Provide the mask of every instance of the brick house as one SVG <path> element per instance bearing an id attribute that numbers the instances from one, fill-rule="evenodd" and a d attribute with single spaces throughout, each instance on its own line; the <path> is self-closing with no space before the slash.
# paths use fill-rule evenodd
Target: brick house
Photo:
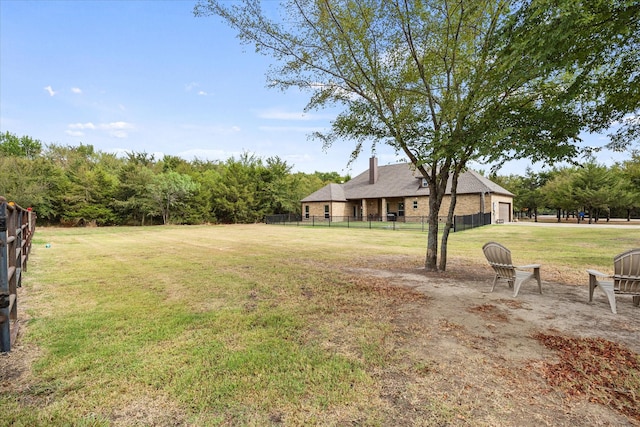
<path id="1" fill-rule="evenodd" d="M 411 163 L 406 163 L 378 166 L 376 157 L 371 157 L 369 170 L 342 184 L 329 184 L 301 200 L 303 221 L 313 218 L 329 218 L 333 221 L 352 220 L 386 220 L 411 221 L 428 216 L 429 210 L 428 202 L 429 190 L 425 181 Z M 459 177 L 455 215 L 465 215 L 483 213 L 491 213 L 491 223 L 511 222 L 512 218 L 513 202 L 513 194 L 474 171 L 468 170 Z M 450 201 L 450 182 L 440 210 L 440 217 L 447 217 Z"/>

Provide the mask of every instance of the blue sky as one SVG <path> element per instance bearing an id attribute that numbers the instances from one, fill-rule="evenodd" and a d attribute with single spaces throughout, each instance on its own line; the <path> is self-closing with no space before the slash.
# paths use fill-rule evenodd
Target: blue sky
<path id="1" fill-rule="evenodd" d="M 329 171 L 355 175 L 367 169 L 371 150 L 366 146 L 359 160 L 347 169 L 347 162 L 355 144 L 347 140 L 324 151 L 320 141 L 307 139 L 311 131 L 327 129 L 336 111 L 303 113 L 309 94 L 293 90 L 285 92 L 266 88 L 265 74 L 271 60 L 254 52 L 252 47 L 241 45 L 233 32 L 216 17 L 195 18 L 192 13 L 196 0 L 85 0 L 55 1 L 0 0 L 0 131 L 33 137 L 45 142 L 65 145 L 92 144 L 96 149 L 107 152 L 134 151 L 222 161 L 249 151 L 262 158 L 278 156 L 300 172 Z M 400 160 L 391 149 L 379 145 L 376 154 L 381 165 Z M 499 174 L 524 174 L 528 161 L 507 164 Z M 598 159 L 607 164 L 622 159 L 623 155 L 604 153 Z M 588 145 L 603 145 L 602 137 L 592 136 L 585 139 Z M 485 164 L 474 168 L 488 170 Z"/>

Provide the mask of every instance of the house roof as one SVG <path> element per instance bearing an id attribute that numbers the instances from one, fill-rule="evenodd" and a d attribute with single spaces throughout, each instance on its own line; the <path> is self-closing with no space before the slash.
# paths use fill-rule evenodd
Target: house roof
<path id="1" fill-rule="evenodd" d="M 364 199 L 402 197 L 429 196 L 429 189 L 422 186 L 422 176 L 409 162 L 389 165 L 378 166 L 378 180 L 373 184 L 369 184 L 369 169 L 343 184 L 330 184 L 304 198 L 301 202 L 336 201 L 344 201 L 356 199 Z M 468 170 L 460 175 L 458 182 L 457 194 L 493 193 L 512 196 L 512 193 L 476 172 L 472 170 Z M 450 194 L 451 186 L 451 177 L 446 188 L 446 194 Z"/>
<path id="2" fill-rule="evenodd" d="M 303 199 L 302 198 L 302 202 L 321 201 L 347 201 L 343 187 L 343 184 L 330 183 Z"/>

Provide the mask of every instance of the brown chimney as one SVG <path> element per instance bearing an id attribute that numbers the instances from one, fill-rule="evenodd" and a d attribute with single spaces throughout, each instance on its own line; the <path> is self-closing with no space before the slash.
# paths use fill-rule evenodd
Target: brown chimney
<path id="1" fill-rule="evenodd" d="M 377 182 L 378 178 L 378 162 L 376 157 L 371 157 L 370 159 L 369 178 L 369 182 L 370 184 L 374 184 Z"/>

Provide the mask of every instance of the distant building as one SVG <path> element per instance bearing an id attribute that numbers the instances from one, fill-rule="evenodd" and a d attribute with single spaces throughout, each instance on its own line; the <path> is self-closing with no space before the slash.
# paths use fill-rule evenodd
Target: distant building
<path id="1" fill-rule="evenodd" d="M 314 218 L 329 218 L 333 221 L 343 221 L 348 217 L 352 220 L 386 220 L 409 221 L 428 216 L 429 210 L 429 189 L 424 179 L 411 163 L 406 163 L 378 166 L 377 158 L 371 157 L 369 170 L 342 184 L 329 184 L 301 200 L 303 220 Z M 512 221 L 513 194 L 474 171 L 469 170 L 460 175 L 458 183 L 455 215 L 465 215 L 483 213 L 491 213 L 491 223 Z M 446 218 L 450 203 L 451 180 L 448 184 L 439 215 Z"/>

